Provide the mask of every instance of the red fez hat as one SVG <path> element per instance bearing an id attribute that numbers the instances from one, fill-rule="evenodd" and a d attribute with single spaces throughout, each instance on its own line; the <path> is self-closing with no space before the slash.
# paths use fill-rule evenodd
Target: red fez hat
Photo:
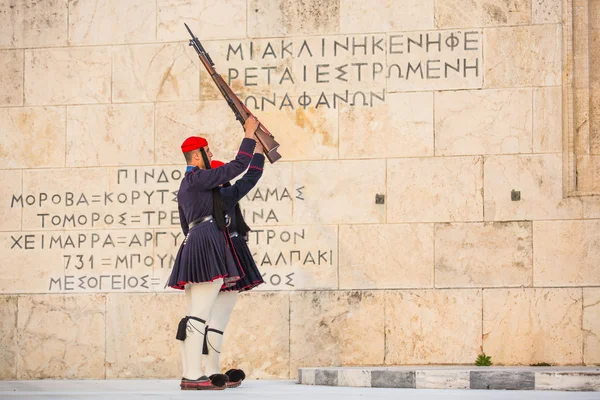
<path id="1" fill-rule="evenodd" d="M 201 137 L 197 136 L 193 136 L 189 137 L 182 143 L 181 148 L 183 153 L 184 153 L 204 147 L 209 145 L 208 144 L 207 140 Z"/>
<path id="2" fill-rule="evenodd" d="M 224 165 L 224 163 L 220 161 L 216 160 L 212 160 L 210 164 L 211 165 L 211 169 L 215 169 L 219 167 Z"/>

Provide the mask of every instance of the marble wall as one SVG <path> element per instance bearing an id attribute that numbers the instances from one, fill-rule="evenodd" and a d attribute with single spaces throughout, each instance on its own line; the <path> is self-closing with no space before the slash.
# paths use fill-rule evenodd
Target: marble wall
<path id="1" fill-rule="evenodd" d="M 573 117 L 565 112 L 563 59 L 570 54 L 564 20 L 574 0 L 409 0 L 405 1 L 313 0 L 223 0 L 219 2 L 167 0 L 56 0 L 41 2 L 0 0 L 0 367 L 0 379 L 83 378 L 178 378 L 182 372 L 175 328 L 184 311 L 182 294 L 164 286 L 182 238 L 175 198 L 185 164 L 179 146 L 188 135 L 206 135 L 218 160 L 231 160 L 244 133 L 188 43 L 184 22 L 198 35 L 224 79 L 278 139 L 283 160 L 266 166 L 263 179 L 241 203 L 252 231 L 248 241 L 267 284 L 241 296 L 225 336 L 222 369 L 243 368 L 253 379 L 295 379 L 297 368 L 342 365 L 471 364 L 484 351 L 496 365 L 600 364 L 600 196 L 565 196 L 565 144 L 578 142 L 562 126 Z M 596 143 L 596 74 L 589 74 L 590 143 Z M 589 165 L 584 184 L 600 187 L 594 145 L 578 165 Z M 597 1 L 589 0 L 592 37 L 596 34 Z"/>

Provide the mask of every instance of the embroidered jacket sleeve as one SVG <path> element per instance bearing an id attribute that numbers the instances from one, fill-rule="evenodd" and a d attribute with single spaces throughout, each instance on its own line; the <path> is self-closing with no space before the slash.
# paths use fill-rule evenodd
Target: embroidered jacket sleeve
<path id="1" fill-rule="evenodd" d="M 263 174 L 263 170 L 265 158 L 263 154 L 255 154 L 246 173 L 230 187 L 221 188 L 221 193 L 226 209 L 232 208 L 245 196 L 253 189 Z"/>
<path id="2" fill-rule="evenodd" d="M 187 222 L 182 208 L 180 207 L 182 206 L 178 206 L 178 209 L 181 227 L 184 235 L 185 236 L 188 234 L 189 230 L 189 226 Z"/>
<path id="3" fill-rule="evenodd" d="M 206 170 L 196 169 L 191 173 L 191 185 L 201 190 L 209 190 L 214 188 L 231 180 L 239 175 L 247 168 L 253 157 L 253 153 L 256 146 L 255 139 L 243 138 L 241 145 L 235 159 L 218 168 Z"/>

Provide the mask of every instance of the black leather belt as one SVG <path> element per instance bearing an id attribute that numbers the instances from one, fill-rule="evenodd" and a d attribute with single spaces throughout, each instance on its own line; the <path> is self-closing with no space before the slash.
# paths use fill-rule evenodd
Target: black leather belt
<path id="1" fill-rule="evenodd" d="M 207 222 L 213 219 L 213 217 L 214 216 L 211 215 L 200 218 L 199 218 L 190 222 L 189 225 L 188 229 L 190 230 L 194 227 L 202 223 Z"/>

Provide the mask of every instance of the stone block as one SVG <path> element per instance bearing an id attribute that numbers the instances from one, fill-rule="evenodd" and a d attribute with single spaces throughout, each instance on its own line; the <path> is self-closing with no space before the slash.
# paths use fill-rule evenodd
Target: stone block
<path id="1" fill-rule="evenodd" d="M 124 1 L 114 0 L 101 0 L 97 1 L 83 0 L 69 0 L 69 45 L 79 45 L 83 44 L 90 45 L 107 44 L 105 45 L 142 42 L 152 42 L 156 39 L 157 11 L 156 3 L 143 0 Z"/>
<path id="2" fill-rule="evenodd" d="M 103 379 L 105 375 L 104 365 L 105 353 L 105 299 L 104 295 L 78 296 L 62 296 L 42 295 L 40 296 L 19 296 L 18 301 L 18 338 L 19 346 L 17 360 L 18 380 L 42 379 Z"/>
<path id="3" fill-rule="evenodd" d="M 385 160 L 363 160 L 359 161 L 329 161 L 297 162 L 293 164 L 294 189 L 305 199 L 294 203 L 294 224 L 323 224 L 354 223 L 380 223 L 385 221 L 385 208 L 375 203 L 375 195 L 385 193 Z M 348 188 L 360 188 L 360 196 L 354 191 Z"/>
<path id="4" fill-rule="evenodd" d="M 582 197 L 583 207 L 583 219 L 600 219 L 600 196 L 586 196 Z"/>
<path id="5" fill-rule="evenodd" d="M 15 48 L 34 47 L 67 46 L 68 16 L 68 0 L 54 0 L 39 2 L 32 2 L 4 0 L 0 2 L 0 20 L 4 21 L 0 29 L 0 47 L 10 47 Z"/>
<path id="6" fill-rule="evenodd" d="M 168 294 L 113 294 L 107 297 L 106 304 L 106 379 L 146 379 L 150 378 L 177 379 L 181 378 L 181 356 L 179 348 L 180 342 L 175 337 L 179 321 L 186 313 L 185 297 L 180 292 Z"/>
<path id="7" fill-rule="evenodd" d="M 484 31 L 485 87 L 511 87 L 534 86 L 557 86 L 561 84 L 562 69 L 561 36 L 561 26 L 557 24 L 546 24 L 521 27 L 495 28 Z"/>
<path id="8" fill-rule="evenodd" d="M 222 372 L 234 368 L 243 369 L 250 379 L 290 379 L 290 332 L 289 328 L 290 316 L 290 303 L 289 294 L 248 292 L 239 296 L 224 338 L 223 351 L 220 359 Z"/>
<path id="9" fill-rule="evenodd" d="M 546 88 L 536 88 L 533 92 L 533 153 L 560 153 L 562 150 L 562 87 L 548 87 Z"/>
<path id="10" fill-rule="evenodd" d="M 0 141 L 2 145 L 0 149 L 0 168 L 6 169 L 17 168 L 35 168 L 62 167 L 65 163 L 65 109 L 61 107 L 21 107 L 17 108 L 0 108 Z"/>
<path id="11" fill-rule="evenodd" d="M 79 47 L 75 48 L 43 49 L 25 50 L 24 103 L 30 105 L 92 104 L 97 103 L 107 103 L 111 101 L 111 52 L 110 48 L 94 47 L 88 48 Z M 114 71 L 118 71 L 118 66 L 114 65 Z"/>
<path id="12" fill-rule="evenodd" d="M 0 380 L 17 380 L 17 375 L 17 296 L 0 296 L 0 373 Z"/>
<path id="13" fill-rule="evenodd" d="M 355 369 L 338 369 L 338 385 L 346 387 L 371 387 L 371 371 L 367 370 Z"/>
<path id="14" fill-rule="evenodd" d="M 299 367 L 317 365 L 325 367 L 330 366 L 373 365 L 382 364 L 384 359 L 384 322 L 383 309 L 384 297 L 382 292 L 355 291 L 345 292 L 322 292 L 295 292 L 291 294 L 291 323 L 290 360 L 291 370 L 294 374 Z"/>
<path id="15" fill-rule="evenodd" d="M 339 148 L 340 158 L 378 158 L 403 157 L 432 156 L 434 139 L 433 134 L 433 94 L 428 92 L 422 93 L 396 93 L 387 95 L 385 104 L 377 107 L 362 107 L 342 106 L 340 113 L 340 141 Z"/>
<path id="16" fill-rule="evenodd" d="M 441 158 L 397 159 L 387 161 L 387 222 L 421 222 L 464 221 L 481 221 L 483 217 L 483 190 L 482 161 L 481 157 L 439 157 Z"/>
<path id="17" fill-rule="evenodd" d="M 456 28 L 473 27 L 482 27 L 512 25 L 520 25 L 529 24 L 531 20 L 532 2 L 537 0 L 510 0 L 501 2 L 490 0 L 470 0 L 466 2 L 459 0 L 437 0 L 435 4 L 435 14 L 436 26 L 439 28 L 458 27 Z"/>
<path id="18" fill-rule="evenodd" d="M 2 188 L 2 192 L 0 192 L 0 231 L 17 231 L 21 230 L 22 216 L 22 207 L 18 197 L 22 195 L 22 171 L 4 170 L 0 170 L 0 187 Z"/>
<path id="19" fill-rule="evenodd" d="M 408 388 L 412 389 L 416 388 L 416 376 L 415 371 L 407 371 L 385 370 L 380 370 L 371 372 L 371 387 L 378 388 Z"/>
<path id="20" fill-rule="evenodd" d="M 600 155 L 584 155 L 576 156 L 576 164 L 578 180 L 577 181 L 577 188 L 581 193 L 588 194 L 600 194 Z"/>
<path id="21" fill-rule="evenodd" d="M 545 362 L 555 365 L 565 365 L 580 364 L 583 358 L 581 325 L 582 317 L 582 294 L 580 289 L 552 288 L 554 289 L 492 289 L 484 291 L 483 306 L 483 351 L 492 357 L 492 362 L 501 365 L 528 365 Z"/>
<path id="22" fill-rule="evenodd" d="M 433 225 L 429 224 L 421 224 L 393 225 L 341 225 L 340 230 L 340 289 L 394 288 L 433 288 L 433 258 L 434 254 Z"/>
<path id="23" fill-rule="evenodd" d="M 338 377 L 339 370 L 323 370 L 317 369 L 315 372 L 315 384 L 325 386 L 338 386 L 338 382 L 339 376 Z"/>
<path id="24" fill-rule="evenodd" d="M 416 389 L 469 389 L 470 385 L 470 376 L 469 371 L 459 371 L 429 370 L 424 369 L 420 371 L 416 371 Z"/>
<path id="25" fill-rule="evenodd" d="M 562 179 L 562 155 L 558 154 L 515 156 L 511 155 L 487 157 L 484 164 L 484 175 L 485 221 L 503 221 L 582 218 L 582 207 L 581 200 L 577 198 L 563 198 Z M 520 200 L 514 202 L 511 195 L 513 191 L 520 192 Z"/>
<path id="26" fill-rule="evenodd" d="M 583 288 L 583 334 L 584 348 L 583 361 L 585 365 L 596 364 L 600 364 L 600 288 Z"/>
<path id="27" fill-rule="evenodd" d="M 258 0 L 249 0 L 248 5 L 248 37 L 265 37 L 296 36 L 304 34 L 333 34 L 339 31 L 340 9 L 339 0 L 326 0 L 322 1 L 314 0 L 299 2 L 292 0 L 278 0 L 267 2 L 262 2 Z"/>
<path id="28" fill-rule="evenodd" d="M 344 33 L 404 31 L 409 30 L 424 30 L 434 28 L 434 0 L 412 0 L 400 2 L 379 2 L 369 3 L 358 0 L 341 0 L 340 5 L 340 31 Z"/>
<path id="29" fill-rule="evenodd" d="M 387 56 L 386 62 L 387 92 L 394 92 L 466 89 L 480 89 L 483 84 L 484 61 L 483 52 L 483 33 L 481 29 L 474 28 L 467 30 L 433 30 L 426 32 L 420 31 L 401 33 L 390 33 L 386 34 Z"/>
<path id="30" fill-rule="evenodd" d="M 481 290 L 426 290 L 424 291 L 389 291 L 385 293 L 386 345 L 385 365 L 424 364 L 471 364 L 476 358 L 481 346 Z"/>
<path id="31" fill-rule="evenodd" d="M 531 222 L 508 222 L 504 223 L 493 223 L 437 224 L 435 231 L 435 287 L 492 287 L 531 286 L 533 271 L 533 228 Z"/>
<path id="32" fill-rule="evenodd" d="M 0 55 L 0 106 L 18 106 L 23 104 L 24 78 L 24 50 L 1 50 Z"/>
<path id="33" fill-rule="evenodd" d="M 563 0 L 532 0 L 532 24 L 536 24 L 559 23 L 562 21 L 562 6 Z"/>
<path id="34" fill-rule="evenodd" d="M 435 93 L 435 155 L 467 155 L 515 153 L 531 153 L 532 147 L 532 89 L 518 89 L 516 90 L 488 90 L 445 92 Z"/>
<path id="35" fill-rule="evenodd" d="M 188 41 L 191 37 L 183 24 L 187 23 L 194 35 L 202 41 L 209 39 L 232 39 L 246 36 L 247 24 L 247 6 L 245 0 L 222 0 L 218 4 L 205 0 L 191 2 L 184 0 L 158 0 L 158 25 L 157 32 L 159 41 Z"/>
<path id="36" fill-rule="evenodd" d="M 600 271 L 598 267 L 598 260 L 600 260 L 600 220 L 578 221 L 537 221 L 533 223 L 534 280 L 535 286 L 577 286 L 600 285 Z"/>
<path id="37" fill-rule="evenodd" d="M 535 390 L 542 390 L 569 391 L 600 391 L 600 374 L 593 372 L 589 373 L 569 372 L 541 372 L 535 374 Z"/>
<path id="38" fill-rule="evenodd" d="M 519 372 L 509 371 L 470 371 L 470 389 L 481 390 L 535 390 L 535 373 L 528 371 Z"/>
<path id="39" fill-rule="evenodd" d="M 187 100 L 199 100 L 199 69 L 200 63 L 197 55 L 187 43 L 171 43 L 169 44 L 156 44 L 124 46 L 113 49 L 112 102 L 149 102 Z"/>
<path id="40" fill-rule="evenodd" d="M 69 167 L 120 165 L 135 165 L 152 164 L 154 160 L 154 106 L 150 104 L 125 104 L 117 105 L 75 106 L 67 109 L 67 132 L 66 162 Z"/>

